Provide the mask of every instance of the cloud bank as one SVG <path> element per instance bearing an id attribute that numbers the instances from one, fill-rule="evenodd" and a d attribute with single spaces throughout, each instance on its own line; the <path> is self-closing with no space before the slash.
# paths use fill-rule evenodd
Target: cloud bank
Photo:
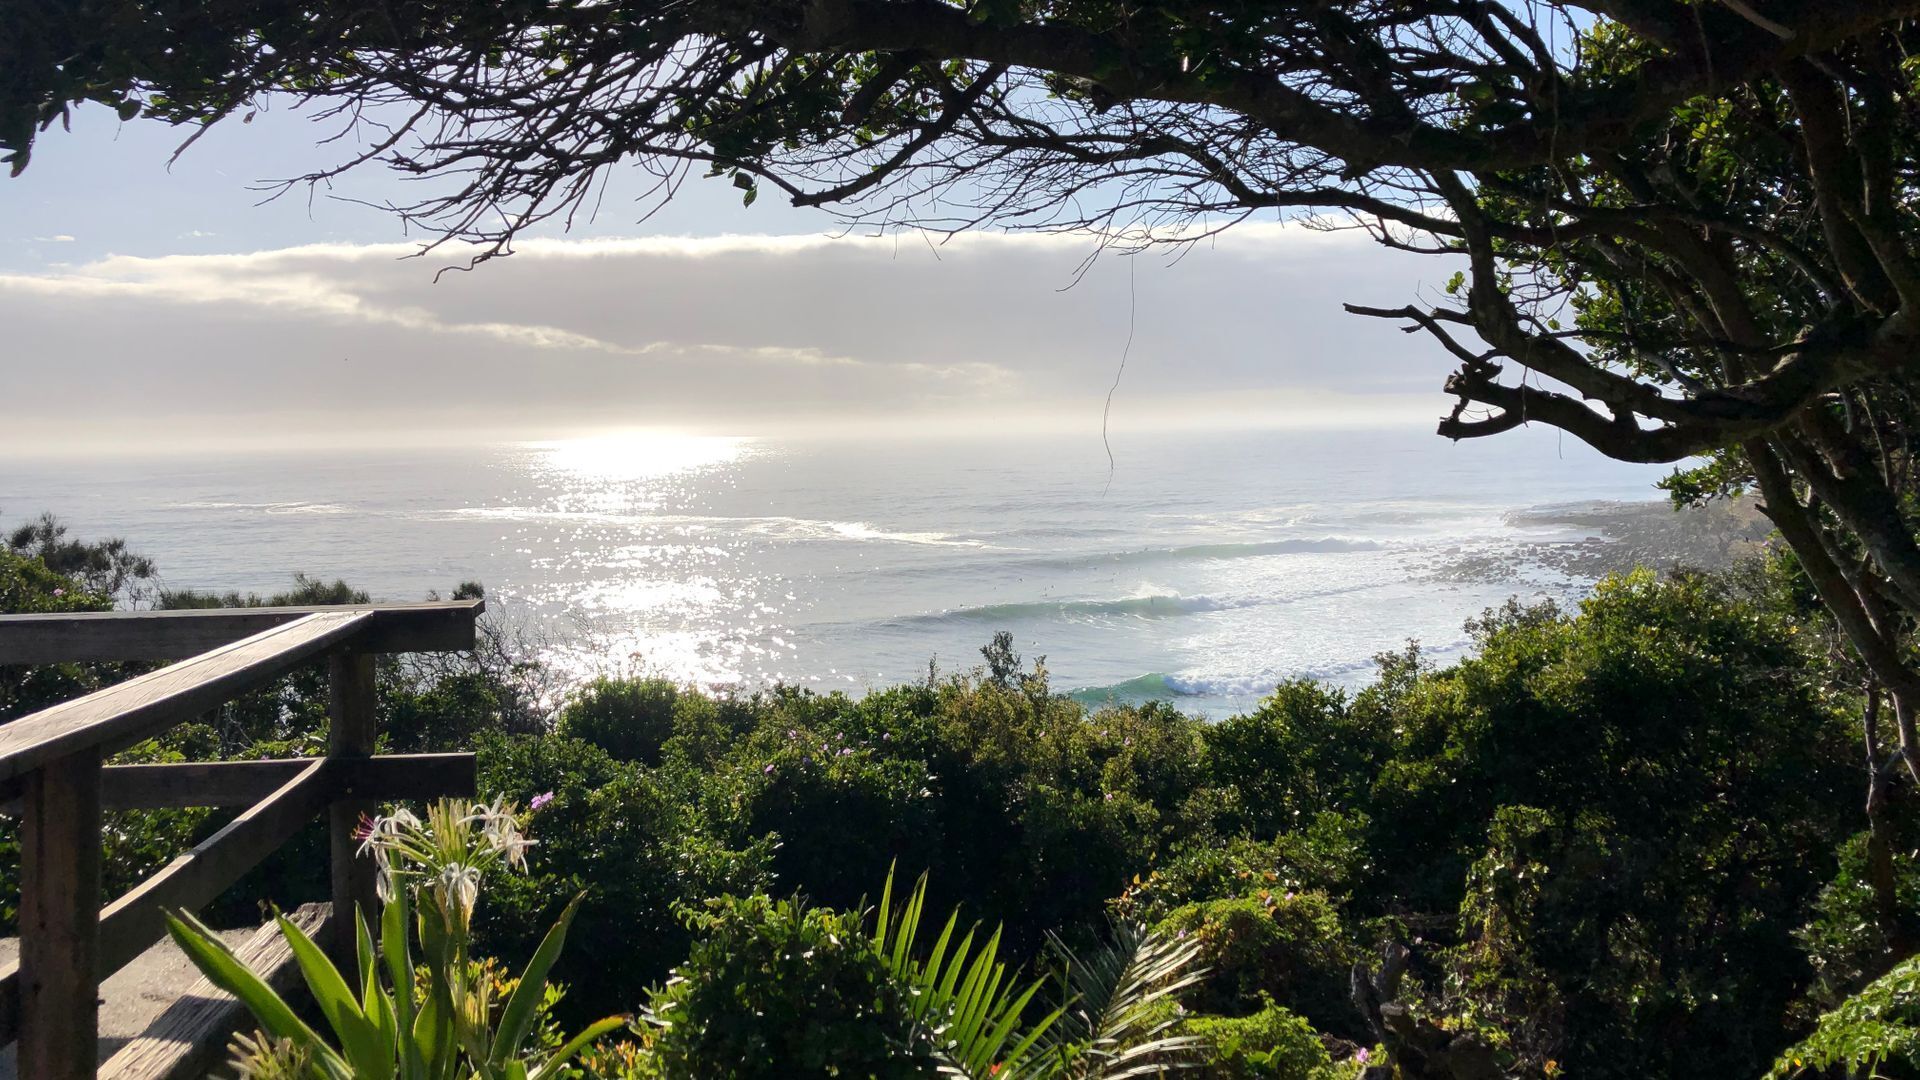
<path id="1" fill-rule="evenodd" d="M 525 241 L 514 255 L 467 272 L 435 273 L 464 257 L 444 249 L 418 258 L 408 245 L 317 245 L 231 255 L 116 256 L 32 273 L 0 274 L 1 365 L 11 394 L 0 406 L 0 441 L 15 449 L 106 441 L 163 442 L 263 435 L 369 439 L 467 432 L 525 437 L 610 427 L 661 426 L 757 433 L 890 425 L 904 430 L 1039 423 L 1096 426 L 1124 353 L 1127 363 L 1113 400 L 1114 424 L 1411 422 L 1441 412 L 1444 361 L 1427 342 L 1340 312 L 1341 301 L 1403 304 L 1452 271 L 1446 263 L 1383 251 L 1356 233 L 1317 233 L 1296 226 L 1247 224 L 1184 254 L 1102 255 L 1082 277 L 1075 271 L 1097 249 L 1087 236 L 975 234 L 955 238 L 780 236 Z"/>

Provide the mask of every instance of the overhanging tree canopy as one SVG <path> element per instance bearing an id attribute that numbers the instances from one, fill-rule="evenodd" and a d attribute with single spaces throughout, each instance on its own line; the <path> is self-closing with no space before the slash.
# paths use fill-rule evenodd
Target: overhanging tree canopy
<path id="1" fill-rule="evenodd" d="M 503 253 L 517 230 L 582 206 L 607 170 L 630 163 L 655 172 L 664 196 L 692 168 L 730 175 L 749 201 L 763 190 L 878 222 L 929 227 L 1092 228 L 1130 243 L 1193 239 L 1254 213 L 1294 211 L 1364 227 L 1390 245 L 1465 259 L 1444 304 L 1352 309 L 1426 332 L 1451 357 L 1445 437 L 1485 437 L 1534 421 L 1564 429 L 1617 459 L 1645 462 L 1709 461 L 1672 482 L 1687 499 L 1755 486 L 1876 685 L 1890 694 L 1907 767 L 1920 777 L 1920 684 L 1908 628 L 1920 610 L 1920 549 L 1912 523 L 1913 366 L 1920 333 L 1920 267 L 1913 202 L 1920 113 L 1917 0 L 1284 0 L 1213 3 L 1088 0 L 404 0 L 368 5 L 308 0 L 0 0 L 0 145 L 22 169 L 35 136 L 85 99 L 177 122 L 203 123 L 241 111 L 270 91 L 305 96 L 359 129 L 364 150 L 305 180 L 372 162 L 448 181 L 433 198 L 395 210 L 440 232 Z"/>

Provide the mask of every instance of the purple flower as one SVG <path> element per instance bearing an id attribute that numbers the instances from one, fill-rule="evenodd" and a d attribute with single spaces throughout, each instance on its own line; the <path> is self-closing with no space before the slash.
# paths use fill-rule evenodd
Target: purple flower
<path id="1" fill-rule="evenodd" d="M 1355 1060 L 1359 1063 L 1363 1065 L 1367 1064 L 1370 1059 L 1370 1051 L 1364 1047 L 1355 1052 Z"/>
<path id="2" fill-rule="evenodd" d="M 67 591 L 63 588 L 55 588 L 51 594 L 55 597 L 64 597 Z"/>
<path id="3" fill-rule="evenodd" d="M 529 810 L 535 813 L 554 800 L 555 796 L 551 790 L 542 794 L 534 796 L 529 803 Z"/>
<path id="4" fill-rule="evenodd" d="M 763 774 L 770 775 L 774 772 L 775 765 L 770 762 L 763 768 Z"/>

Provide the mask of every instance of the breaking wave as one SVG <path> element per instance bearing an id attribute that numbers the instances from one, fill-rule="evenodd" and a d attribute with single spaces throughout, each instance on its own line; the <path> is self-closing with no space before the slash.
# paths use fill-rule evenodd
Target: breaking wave
<path id="1" fill-rule="evenodd" d="M 1390 545 L 1371 540 L 1330 536 L 1270 541 L 1217 543 L 1042 557 L 1027 561 L 1027 565 L 1062 568 L 1071 568 L 1253 558 L 1293 554 L 1367 552 L 1387 549 Z"/>
<path id="2" fill-rule="evenodd" d="M 1144 619 L 1164 618 L 1253 606 L 1261 600 L 1226 600 L 1205 596 L 1183 596 L 1171 594 L 1153 594 L 1125 598 L 1014 602 L 953 609 L 941 612 L 896 618 L 889 621 L 896 625 L 953 622 L 1002 624 L 1037 618 L 1106 617 L 1128 617 Z"/>

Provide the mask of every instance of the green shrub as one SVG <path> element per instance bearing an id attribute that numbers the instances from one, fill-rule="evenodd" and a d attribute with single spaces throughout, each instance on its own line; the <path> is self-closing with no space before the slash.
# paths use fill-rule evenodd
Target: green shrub
<path id="1" fill-rule="evenodd" d="M 1890 1065 L 1901 1071 L 1891 1075 L 1910 1075 L 1920 1068 L 1920 956 L 1906 960 L 1819 1019 L 1812 1034 L 1780 1054 L 1768 1076 L 1770 1080 L 1783 1080 L 1840 1067 L 1849 1075 L 1883 1076 L 1882 1068 Z"/>
<path id="2" fill-rule="evenodd" d="M 1479 653 L 1445 670 L 1402 672 L 1356 698 L 1388 697 L 1395 731 L 1392 754 L 1373 777 L 1368 798 L 1369 856 L 1382 875 L 1353 896 L 1360 915 L 1419 914 L 1427 960 L 1478 935 L 1496 910 L 1508 940 L 1526 945 L 1482 972 L 1509 983 L 1470 1007 L 1503 1010 L 1498 1002 L 1553 1001 L 1566 1011 L 1528 1055 L 1553 1058 L 1568 1075 L 1604 1078 L 1752 1074 L 1765 1068 L 1812 973 L 1793 935 L 1833 867 L 1831 851 L 1858 826 L 1861 778 L 1853 764 L 1856 725 L 1822 689 L 1795 627 L 1705 578 L 1638 573 L 1602 582 L 1574 615 L 1514 606 L 1472 624 Z M 1467 904 L 1475 867 L 1496 847 L 1495 865 L 1538 864 L 1537 892 L 1486 893 L 1492 907 Z M 1544 828 L 1489 839 L 1501 807 L 1532 807 L 1550 816 Z M 1436 1016 L 1456 1005 L 1433 1000 L 1425 1005 Z M 1438 923 L 1450 911 L 1460 920 L 1451 932 Z"/>
<path id="3" fill-rule="evenodd" d="M 745 898 L 723 897 L 685 914 L 696 936 L 689 957 L 651 998 L 650 1018 L 658 1028 L 651 1045 L 664 1076 L 740 1080 L 828 1077 L 907 1078 L 929 1076 L 934 1068 L 925 1031 L 915 1024 L 907 995 L 865 933 L 858 916 L 759 895 Z"/>
<path id="4" fill-rule="evenodd" d="M 379 730 L 385 751 L 397 753 L 426 752 L 454 752 L 471 748 L 482 733 L 502 729 L 505 689 L 486 672 L 451 672 L 424 684 L 411 680 L 389 678 L 381 688 Z"/>
<path id="5" fill-rule="evenodd" d="M 15 553 L 0 545 L 0 614 L 34 614 L 108 610 L 111 602 L 107 596 L 87 590 L 79 581 L 49 569 L 40 559 Z M 65 664 L 24 667 L 0 664 L 0 723 L 97 689 L 116 665 Z"/>
<path id="6" fill-rule="evenodd" d="M 475 929 L 484 948 L 508 958 L 529 954 L 570 895 L 586 892 L 575 922 L 575 938 L 591 944 L 564 957 L 556 976 L 574 989 L 569 1002 L 617 1003 L 630 1009 L 639 1005 L 646 986 L 686 954 L 689 938 L 674 908 L 722 893 L 749 893 L 769 888 L 772 841 L 763 839 L 736 850 L 708 829 L 697 808 L 664 777 L 612 757 L 591 743 L 563 737 L 493 736 L 478 745 L 481 791 L 539 809 L 529 812 L 541 842 L 528 854 L 529 874 L 502 878 Z"/>
<path id="7" fill-rule="evenodd" d="M 1322 1028 L 1351 1032 L 1357 1020 L 1349 1003 L 1350 971 L 1357 957 L 1336 910 L 1323 893 L 1299 893 L 1263 888 L 1249 895 L 1190 903 L 1174 910 L 1155 929 L 1174 936 L 1197 935 L 1202 943 L 1201 958 L 1211 971 L 1208 981 L 1187 996 L 1188 1005 L 1202 1012 L 1241 1016 L 1261 1009 L 1269 998 L 1284 1001 Z"/>
<path id="8" fill-rule="evenodd" d="M 778 837 L 773 863 L 779 882 L 833 906 L 854 907 L 896 859 L 920 867 L 941 857 L 935 843 L 941 834 L 932 805 L 934 779 L 925 763 L 883 753 L 833 735 L 816 736 L 808 729 L 793 729 L 792 738 L 783 733 L 761 742 L 765 764 L 736 771 L 748 835 Z"/>
<path id="9" fill-rule="evenodd" d="M 1250 714 L 1234 716 L 1202 728 L 1207 782 L 1227 795 L 1225 830 L 1263 837 L 1303 828 L 1320 813 L 1351 808 L 1363 804 L 1371 778 L 1390 748 L 1378 708 L 1355 707 L 1342 691 L 1303 680 L 1282 684 Z"/>
<path id="10" fill-rule="evenodd" d="M 1341 1080 L 1354 1074 L 1355 1069 L 1335 1064 L 1318 1034 L 1306 1020 L 1267 998 L 1257 1012 L 1241 1017 L 1198 1015 L 1187 1017 L 1180 1025 L 1182 1031 L 1205 1041 L 1204 1064 L 1194 1075 L 1205 1080 Z"/>
<path id="11" fill-rule="evenodd" d="M 1810 918 L 1796 935 L 1814 970 L 1814 981 L 1805 1001 L 1811 1014 L 1834 1008 L 1872 979 L 1886 972 L 1899 957 L 1885 930 L 1870 882 L 1869 834 L 1864 831 L 1848 838 L 1838 849 L 1838 866 L 1832 880 L 1822 887 L 1811 905 Z M 1894 834 L 1887 857 L 1893 880 L 1897 917 L 1907 921 L 1910 934 L 1915 913 L 1920 911 L 1920 847 L 1912 843 L 1910 826 L 1912 810 L 1903 806 L 1888 812 Z"/>
<path id="12" fill-rule="evenodd" d="M 1328 812 L 1317 815 L 1304 830 L 1261 841 L 1239 836 L 1218 839 L 1203 836 L 1181 846 L 1177 853 L 1112 902 L 1117 914 L 1157 921 L 1184 904 L 1241 895 L 1253 889 L 1323 893 L 1343 903 L 1370 869 L 1367 852 L 1369 821 L 1365 814 Z"/>
<path id="13" fill-rule="evenodd" d="M 576 690 L 560 710 L 556 723 L 558 734 L 594 744 L 618 760 L 658 764 L 664 744 L 675 734 L 675 711 L 681 697 L 681 689 L 666 680 L 599 677 Z"/>

